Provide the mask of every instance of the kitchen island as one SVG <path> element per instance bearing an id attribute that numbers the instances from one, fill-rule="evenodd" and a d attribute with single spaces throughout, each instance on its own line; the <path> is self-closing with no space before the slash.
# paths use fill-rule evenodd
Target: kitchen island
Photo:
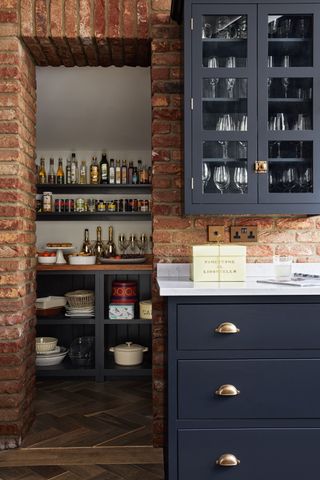
<path id="1" fill-rule="evenodd" d="M 162 265 L 158 266 L 158 282 L 161 295 L 168 297 L 168 480 L 180 480 L 224 478 L 228 480 L 255 480 L 315 478 L 317 474 L 320 438 L 320 287 L 292 287 L 257 283 L 257 278 L 272 277 L 272 265 L 249 265 L 247 281 L 242 283 L 193 283 L 188 278 L 189 265 Z M 295 264 L 294 271 L 319 275 L 320 265 Z"/>

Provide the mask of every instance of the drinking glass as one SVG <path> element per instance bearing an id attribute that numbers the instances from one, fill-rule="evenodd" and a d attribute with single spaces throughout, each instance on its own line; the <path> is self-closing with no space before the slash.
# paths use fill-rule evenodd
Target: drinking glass
<path id="1" fill-rule="evenodd" d="M 271 55 L 268 56 L 268 61 L 267 66 L 270 68 L 275 66 L 274 63 L 274 57 Z"/>
<path id="2" fill-rule="evenodd" d="M 310 167 L 306 167 L 308 168 L 303 169 L 299 177 L 299 184 L 301 187 L 303 191 L 308 192 L 312 191 L 312 170 Z"/>
<path id="3" fill-rule="evenodd" d="M 279 25 L 278 23 L 278 19 L 275 19 L 269 23 L 269 37 L 274 38 L 278 36 L 278 29 Z"/>
<path id="4" fill-rule="evenodd" d="M 208 68 L 218 68 L 219 66 L 219 62 L 217 57 L 213 56 L 214 57 L 209 57 L 208 60 Z"/>
<path id="5" fill-rule="evenodd" d="M 281 21 L 280 29 L 280 33 L 282 38 L 290 38 L 290 37 L 292 33 L 292 19 L 290 18 L 286 18 Z"/>
<path id="6" fill-rule="evenodd" d="M 237 188 L 241 193 L 242 194 L 244 194 L 247 189 L 248 181 L 247 172 L 247 168 L 243 166 L 241 167 L 236 167 L 234 171 L 234 182 Z"/>
<path id="7" fill-rule="evenodd" d="M 208 83 L 209 83 L 210 90 L 211 91 L 207 92 L 211 94 L 207 96 L 211 98 L 216 98 L 217 96 L 217 87 L 219 82 L 219 78 L 211 78 Z"/>
<path id="8" fill-rule="evenodd" d="M 290 82 L 289 78 L 285 77 L 281 79 L 282 84 L 284 89 L 284 98 L 288 98 L 288 88 L 290 84 Z"/>
<path id="9" fill-rule="evenodd" d="M 280 280 L 290 279 L 292 270 L 292 257 L 290 256 L 285 256 L 275 255 L 273 258 L 274 273 L 276 278 Z"/>
<path id="10" fill-rule="evenodd" d="M 298 117 L 293 129 L 296 130 L 306 130 L 310 128 L 310 120 L 308 116 L 304 114 L 298 114 Z"/>
<path id="11" fill-rule="evenodd" d="M 209 163 L 203 162 L 202 167 L 202 178 L 203 190 L 205 190 L 209 181 L 211 177 L 211 171 Z"/>
<path id="12" fill-rule="evenodd" d="M 228 98 L 232 99 L 234 95 L 234 87 L 236 80 L 235 78 L 228 78 L 226 79 L 227 83 L 227 86 Z"/>
<path id="13" fill-rule="evenodd" d="M 223 131 L 231 131 L 235 130 L 235 124 L 233 119 L 231 115 L 229 114 L 225 114 L 220 117 L 219 118 L 217 123 L 216 130 Z"/>
<path id="14" fill-rule="evenodd" d="M 281 142 L 277 141 L 272 141 L 274 142 L 269 142 L 269 158 L 281 158 Z"/>
<path id="15" fill-rule="evenodd" d="M 211 24 L 209 23 L 205 23 L 202 28 L 202 38 L 211 38 L 213 33 L 213 29 Z"/>
<path id="16" fill-rule="evenodd" d="M 221 145 L 222 149 L 222 157 L 223 159 L 227 159 L 228 157 L 228 141 L 219 141 L 218 139 L 218 143 Z"/>
<path id="17" fill-rule="evenodd" d="M 225 165 L 215 166 L 214 171 L 213 178 L 215 185 L 220 192 L 222 194 L 226 191 L 230 184 L 230 175 L 229 168 Z"/>
<path id="18" fill-rule="evenodd" d="M 242 115 L 242 117 L 238 125 L 238 130 L 241 131 L 247 131 L 247 115 Z"/>
<path id="19" fill-rule="evenodd" d="M 272 116 L 269 123 L 269 129 L 272 130 L 287 130 L 290 128 L 289 127 L 287 119 L 287 115 L 283 113 L 277 113 L 276 116 Z"/>
<path id="20" fill-rule="evenodd" d="M 296 28 L 295 31 L 297 37 L 304 38 L 306 35 L 306 21 L 304 17 L 300 17 L 297 22 Z"/>
<path id="21" fill-rule="evenodd" d="M 272 93 L 271 89 L 273 81 L 273 79 L 268 77 L 267 81 L 268 93 L 268 98 L 271 98 L 272 97 L 271 93 Z"/>
<path id="22" fill-rule="evenodd" d="M 290 66 L 290 56 L 288 55 L 286 55 L 282 57 L 281 62 L 281 66 L 287 68 L 291 67 Z"/>
<path id="23" fill-rule="evenodd" d="M 228 68 L 235 68 L 236 66 L 236 57 L 232 56 L 226 58 L 226 63 L 225 67 Z"/>
<path id="24" fill-rule="evenodd" d="M 243 39 L 247 38 L 247 20 L 246 16 L 242 16 L 240 21 L 239 28 L 239 38 Z"/>
<path id="25" fill-rule="evenodd" d="M 296 168 L 294 167 L 290 167 L 285 170 L 284 171 L 284 183 L 288 191 L 291 192 L 297 187 L 298 183 L 298 172 Z"/>
<path id="26" fill-rule="evenodd" d="M 238 158 L 241 159 L 247 159 L 247 142 L 243 141 L 239 141 L 238 144 Z"/>
<path id="27" fill-rule="evenodd" d="M 297 143 L 296 148 L 296 158 L 304 158 L 304 154 L 303 149 L 304 151 L 303 147 L 304 145 L 303 141 L 299 141 L 301 142 Z"/>

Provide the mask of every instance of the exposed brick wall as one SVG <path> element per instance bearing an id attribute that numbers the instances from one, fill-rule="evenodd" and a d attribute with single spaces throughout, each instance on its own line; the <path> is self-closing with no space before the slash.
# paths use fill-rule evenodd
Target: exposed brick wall
<path id="1" fill-rule="evenodd" d="M 35 366 L 34 344 L 35 328 L 34 306 L 35 296 L 34 288 L 35 280 L 35 230 L 34 197 L 35 101 L 35 71 L 33 62 L 25 48 L 17 37 L 18 29 L 18 14 L 15 0 L 5 0 L 1 2 L 0 19 L 0 209 L 0 449 L 18 446 L 33 419 L 33 409 Z"/>

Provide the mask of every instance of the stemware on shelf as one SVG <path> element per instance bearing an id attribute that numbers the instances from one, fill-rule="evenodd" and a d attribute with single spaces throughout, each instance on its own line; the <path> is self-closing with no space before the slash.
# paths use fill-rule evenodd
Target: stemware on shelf
<path id="1" fill-rule="evenodd" d="M 219 82 L 219 78 L 215 78 L 217 77 L 213 78 L 210 78 L 208 84 L 209 82 L 209 92 L 208 90 L 209 95 L 206 95 L 210 98 L 216 98 L 217 96 L 217 87 Z"/>
<path id="2" fill-rule="evenodd" d="M 211 38 L 213 33 L 213 28 L 211 24 L 209 23 L 204 23 L 203 27 L 202 28 L 202 38 Z"/>
<path id="3" fill-rule="evenodd" d="M 247 157 L 247 142 L 245 141 L 239 141 L 238 144 L 238 158 L 241 159 L 246 159 Z"/>
<path id="4" fill-rule="evenodd" d="M 226 80 L 227 84 L 227 88 L 228 98 L 230 99 L 234 98 L 234 87 L 236 82 L 236 78 L 227 78 Z"/>
<path id="5" fill-rule="evenodd" d="M 118 243 L 120 250 L 122 253 L 123 256 L 125 254 L 127 249 L 129 245 L 129 241 L 126 238 L 124 234 L 120 234 L 118 238 Z"/>
<path id="6" fill-rule="evenodd" d="M 288 130 L 289 126 L 288 122 L 287 115 L 281 112 L 280 112 L 270 118 L 269 125 L 269 130 Z"/>
<path id="7" fill-rule="evenodd" d="M 226 62 L 225 67 L 228 68 L 235 68 L 236 66 L 236 58 L 235 56 L 231 56 L 226 58 Z"/>
<path id="8" fill-rule="evenodd" d="M 312 190 L 312 169 L 309 167 L 305 168 L 302 168 L 300 171 L 299 180 L 299 184 L 301 188 L 301 190 L 307 192 Z"/>
<path id="9" fill-rule="evenodd" d="M 228 154 L 228 146 L 229 142 L 228 141 L 224 141 L 218 140 L 218 143 L 221 145 L 222 149 L 222 157 L 223 159 L 227 159 L 229 155 Z"/>
<path id="10" fill-rule="evenodd" d="M 210 166 L 208 163 L 204 162 L 202 164 L 202 178 L 203 190 L 205 190 L 209 181 L 211 177 L 211 171 Z"/>
<path id="11" fill-rule="evenodd" d="M 213 178 L 214 183 L 217 188 L 220 192 L 222 194 L 227 190 L 230 184 L 230 173 L 229 168 L 225 165 L 222 165 L 214 167 Z"/>
<path id="12" fill-rule="evenodd" d="M 282 78 L 281 81 L 283 86 L 284 92 L 284 98 L 288 98 L 288 90 L 290 83 L 290 79 L 286 77 Z"/>
<path id="13" fill-rule="evenodd" d="M 219 66 L 219 61 L 217 57 L 215 56 L 211 57 L 209 57 L 208 60 L 208 68 L 218 68 Z"/>
<path id="14" fill-rule="evenodd" d="M 281 59 L 281 66 L 285 68 L 289 68 L 291 65 L 291 60 L 289 55 L 284 55 Z"/>
<path id="15" fill-rule="evenodd" d="M 247 191 L 248 181 L 247 168 L 243 166 L 239 167 L 236 167 L 234 171 L 234 181 L 235 185 L 239 191 L 243 194 Z"/>
<path id="16" fill-rule="evenodd" d="M 294 125 L 293 129 L 296 130 L 306 130 L 310 129 L 310 120 L 309 116 L 299 113 L 301 114 L 298 114 L 297 120 Z"/>

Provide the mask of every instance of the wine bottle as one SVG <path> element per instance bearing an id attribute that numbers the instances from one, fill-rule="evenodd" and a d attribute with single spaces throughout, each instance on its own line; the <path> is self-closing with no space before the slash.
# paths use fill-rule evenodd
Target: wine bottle
<path id="1" fill-rule="evenodd" d="M 92 162 L 90 166 L 90 183 L 93 184 L 99 184 L 99 167 L 97 161 L 97 157 L 92 157 Z"/>
<path id="2" fill-rule="evenodd" d="M 89 230 L 87 229 L 85 229 L 84 234 L 84 240 L 83 244 L 82 249 L 81 251 L 87 254 L 90 254 L 92 251 L 92 249 L 89 238 Z"/>
<path id="3" fill-rule="evenodd" d="M 121 171 L 120 160 L 118 160 L 116 161 L 115 176 L 115 183 L 117 184 L 121 184 Z"/>
<path id="4" fill-rule="evenodd" d="M 55 184 L 56 182 L 56 177 L 54 169 L 54 159 L 52 158 L 50 158 L 50 163 L 48 177 L 48 183 L 51 184 Z"/>
<path id="5" fill-rule="evenodd" d="M 132 183 L 133 173 L 133 162 L 129 162 L 128 173 L 128 184 L 132 184 L 133 182 Z"/>
<path id="6" fill-rule="evenodd" d="M 106 245 L 105 252 L 105 256 L 108 257 L 114 257 L 116 254 L 116 248 L 113 239 L 113 227 L 111 226 L 109 226 L 108 233 L 108 241 Z"/>
<path id="7" fill-rule="evenodd" d="M 106 154 L 104 153 L 103 152 L 102 157 L 100 163 L 100 182 L 101 184 L 105 184 L 109 183 L 109 177 L 108 179 L 109 173 L 109 168 Z"/>
<path id="8" fill-rule="evenodd" d="M 71 184 L 76 184 L 77 179 L 76 176 L 76 160 L 75 153 L 72 153 L 71 160 Z"/>
<path id="9" fill-rule="evenodd" d="M 110 159 L 109 177 L 109 184 L 115 184 L 115 172 L 114 159 Z"/>
<path id="10" fill-rule="evenodd" d="M 71 181 L 71 160 L 69 159 L 67 159 L 66 172 L 66 184 L 69 184 L 73 183 Z"/>
<path id="11" fill-rule="evenodd" d="M 84 160 L 82 160 L 80 170 L 80 180 L 79 178 L 80 184 L 87 184 L 87 170 L 86 161 Z"/>
<path id="12" fill-rule="evenodd" d="M 40 168 L 38 174 L 38 183 L 41 184 L 45 184 L 47 181 L 47 177 L 45 167 L 45 160 L 46 159 L 42 158 L 40 160 Z"/>
<path id="13" fill-rule="evenodd" d="M 58 167 L 56 175 L 56 183 L 59 184 L 64 184 L 64 172 L 63 167 L 62 158 L 59 158 L 58 163 Z"/>
<path id="14" fill-rule="evenodd" d="M 121 170 L 121 183 L 123 184 L 127 184 L 127 169 L 126 160 L 123 160 Z"/>

